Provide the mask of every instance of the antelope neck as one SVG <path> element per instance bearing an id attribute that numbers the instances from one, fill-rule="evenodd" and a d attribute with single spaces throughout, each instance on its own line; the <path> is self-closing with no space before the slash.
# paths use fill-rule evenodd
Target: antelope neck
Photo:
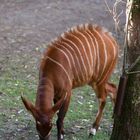
<path id="1" fill-rule="evenodd" d="M 45 79 L 41 79 L 39 82 L 38 90 L 37 92 L 36 103 L 37 109 L 38 107 L 41 112 L 45 112 L 45 113 L 52 108 L 53 101 L 54 95 L 54 93 L 52 85 L 49 81 L 50 80 Z"/>

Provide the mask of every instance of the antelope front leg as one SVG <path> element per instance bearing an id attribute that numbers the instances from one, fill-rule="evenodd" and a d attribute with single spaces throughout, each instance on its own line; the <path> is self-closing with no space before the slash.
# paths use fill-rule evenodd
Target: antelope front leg
<path id="1" fill-rule="evenodd" d="M 64 125 L 63 124 L 64 118 L 68 109 L 69 104 L 70 102 L 71 92 L 70 92 L 66 94 L 68 95 L 67 96 L 62 106 L 59 111 L 58 116 L 57 123 L 56 121 L 57 125 L 57 131 L 58 129 L 57 138 L 59 140 L 64 140 Z"/>
<path id="2" fill-rule="evenodd" d="M 105 89 L 105 86 L 101 86 L 97 89 L 97 93 L 96 93 L 99 100 L 99 105 L 98 112 L 96 116 L 95 122 L 93 124 L 91 129 L 90 130 L 89 136 L 91 136 L 95 135 L 97 130 L 98 130 L 101 118 L 102 118 L 103 110 L 105 106 L 106 102 L 107 93 Z"/>
<path id="3" fill-rule="evenodd" d="M 57 132 L 58 130 L 57 135 L 57 139 L 59 140 L 63 140 L 64 138 L 64 132 L 63 119 L 62 118 L 58 118 L 57 123 L 56 121 L 57 125 Z"/>

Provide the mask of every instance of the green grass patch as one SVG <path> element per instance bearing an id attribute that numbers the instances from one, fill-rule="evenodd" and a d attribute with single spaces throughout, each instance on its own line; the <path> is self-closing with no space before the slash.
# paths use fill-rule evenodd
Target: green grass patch
<path id="1" fill-rule="evenodd" d="M 35 102 L 36 91 L 37 87 L 37 82 L 36 77 L 25 77 L 20 75 L 19 77 L 17 76 L 6 73 L 6 74 L 1 77 L 0 78 L 0 139 L 3 140 L 7 139 L 10 140 L 30 140 L 34 139 L 38 137 L 35 129 L 35 125 L 33 117 L 27 112 L 22 103 L 20 98 L 21 94 L 23 94 L 29 99 L 33 102 Z M 73 93 L 69 109 L 65 118 L 65 125 L 64 123 L 66 133 L 65 140 L 87 140 L 88 138 L 88 132 L 95 118 L 98 108 L 98 101 L 94 92 L 89 86 L 84 86 L 84 87 L 73 90 Z M 101 122 L 100 128 L 97 134 L 94 138 L 94 140 L 109 140 L 112 128 L 111 129 L 112 123 L 112 111 L 113 109 L 112 104 L 109 98 L 107 100 L 107 105 L 106 105 L 103 118 Z M 52 140 L 56 140 L 56 125 L 54 125 L 52 132 Z M 54 121 L 55 122 L 56 121 L 56 117 L 55 116 Z"/>

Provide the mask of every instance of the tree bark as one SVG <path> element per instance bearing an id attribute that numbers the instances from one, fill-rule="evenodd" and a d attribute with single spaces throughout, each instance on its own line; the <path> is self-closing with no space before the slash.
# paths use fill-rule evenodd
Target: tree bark
<path id="1" fill-rule="evenodd" d="M 140 72 L 136 72 L 136 71 L 140 71 L 140 59 L 139 59 L 131 71 L 131 72 L 135 72 L 137 73 L 129 74 L 128 75 L 128 79 L 125 92 L 122 108 L 122 111 L 120 116 L 115 115 L 114 118 L 114 124 L 112 134 L 110 140 L 140 140 Z M 128 62 L 127 62 L 130 67 L 134 62 L 135 62 L 138 57 L 140 57 L 140 0 L 128 0 L 128 2 L 132 2 L 132 9 L 128 21 L 128 29 L 127 40 L 128 40 L 127 44 L 128 46 L 127 53 L 128 59 L 127 57 Z"/>

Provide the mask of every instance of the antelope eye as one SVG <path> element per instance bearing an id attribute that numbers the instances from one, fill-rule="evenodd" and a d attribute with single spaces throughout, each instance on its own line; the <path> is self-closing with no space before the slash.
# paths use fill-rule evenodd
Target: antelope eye
<path id="1" fill-rule="evenodd" d="M 41 125 L 41 122 L 37 121 L 36 123 L 39 125 Z"/>

